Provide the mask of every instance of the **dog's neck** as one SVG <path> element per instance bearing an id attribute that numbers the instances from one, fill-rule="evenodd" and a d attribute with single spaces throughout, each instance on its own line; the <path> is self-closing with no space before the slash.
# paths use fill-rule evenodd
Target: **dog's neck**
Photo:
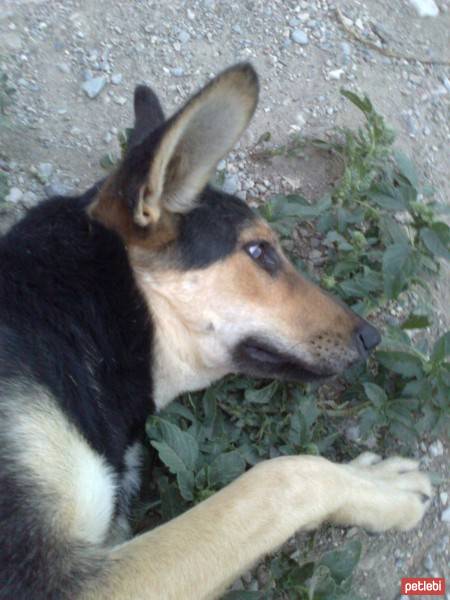
<path id="1" fill-rule="evenodd" d="M 227 374 L 231 370 L 223 365 L 223 350 L 217 348 L 214 337 L 207 327 L 198 322 L 195 318 L 186 318 L 185 308 L 189 300 L 185 295 L 179 276 L 172 279 L 165 274 L 151 274 L 135 266 L 134 270 L 138 284 L 147 301 L 154 326 L 154 336 L 152 354 L 153 400 L 157 410 L 161 410 L 182 393 L 204 389 Z"/>

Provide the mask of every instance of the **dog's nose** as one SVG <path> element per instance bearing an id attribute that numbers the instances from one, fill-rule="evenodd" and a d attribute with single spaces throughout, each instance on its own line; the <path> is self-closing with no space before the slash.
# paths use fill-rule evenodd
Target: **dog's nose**
<path id="1" fill-rule="evenodd" d="M 366 357 L 368 353 L 376 347 L 381 341 L 381 337 L 379 331 L 374 327 L 367 322 L 363 322 L 363 323 L 359 328 L 356 333 L 356 338 L 358 349 L 362 356 Z"/>

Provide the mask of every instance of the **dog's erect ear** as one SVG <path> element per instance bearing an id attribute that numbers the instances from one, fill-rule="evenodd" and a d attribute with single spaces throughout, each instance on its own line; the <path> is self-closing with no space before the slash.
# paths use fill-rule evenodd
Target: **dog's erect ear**
<path id="1" fill-rule="evenodd" d="M 258 83 L 255 71 L 249 64 L 240 64 L 225 71 L 213 80 L 189 101 L 178 113 L 143 140 L 137 137 L 117 173 L 117 182 L 133 213 L 134 222 L 143 227 L 157 223 L 163 211 L 171 213 L 185 213 L 194 207 L 198 195 L 207 183 L 216 165 L 229 151 L 237 141 L 248 124 L 256 106 L 258 94 Z M 137 109 L 137 122 L 140 113 Z"/>
<path id="2" fill-rule="evenodd" d="M 143 85 L 140 85 L 135 88 L 134 97 L 134 104 L 135 120 L 133 130 L 128 143 L 128 149 L 130 150 L 142 142 L 150 134 L 164 123 L 165 119 L 161 105 L 157 96 L 151 88 Z"/>

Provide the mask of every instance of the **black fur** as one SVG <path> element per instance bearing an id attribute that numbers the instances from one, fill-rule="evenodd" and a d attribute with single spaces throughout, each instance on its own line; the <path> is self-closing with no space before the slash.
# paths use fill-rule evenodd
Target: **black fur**
<path id="1" fill-rule="evenodd" d="M 208 186 L 203 193 L 198 206 L 181 218 L 179 236 L 177 240 L 177 257 L 179 257 L 179 263 L 183 269 L 204 268 L 215 262 L 224 258 L 236 250 L 240 231 L 254 221 L 256 217 L 252 210 L 241 200 Z"/>
<path id="2" fill-rule="evenodd" d="M 11 401 L 11 381 L 18 382 L 25 388 L 14 396 L 15 401 L 24 403 L 24 411 L 33 401 L 33 388 L 38 385 L 50 391 L 65 414 L 86 437 L 92 447 L 120 474 L 127 446 L 142 435 L 146 417 L 152 409 L 150 362 L 152 328 L 145 303 L 135 284 L 124 245 L 117 235 L 87 217 L 85 208 L 97 190 L 95 186 L 85 196 L 78 198 L 54 198 L 35 208 L 0 241 L 0 417 L 5 418 L 5 411 Z M 48 520 L 52 499 L 37 495 L 34 481 L 19 466 L 7 446 L 0 448 L 0 522 L 2 539 L 0 545 L 0 598 L 22 600 L 52 600 L 73 599 L 78 585 L 97 572 L 102 561 L 91 552 L 55 534 Z"/>
<path id="3" fill-rule="evenodd" d="M 0 343 L 4 349 L 1 368 L 2 372 L 20 371 L 26 375 L 31 374 L 35 382 L 47 387 L 60 402 L 64 411 L 76 424 L 98 452 L 106 457 L 116 470 L 121 470 L 124 450 L 138 435 L 152 406 L 151 397 L 150 351 L 152 340 L 152 329 L 146 305 L 135 284 L 124 245 L 115 233 L 90 220 L 84 210 L 88 198 L 54 198 L 35 208 L 0 241 L 0 300 L 1 322 L 10 329 L 6 347 L 4 338 Z"/>

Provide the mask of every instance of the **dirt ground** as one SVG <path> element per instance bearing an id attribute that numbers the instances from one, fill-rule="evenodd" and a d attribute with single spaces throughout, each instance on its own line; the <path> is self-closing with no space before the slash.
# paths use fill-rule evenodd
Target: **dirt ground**
<path id="1" fill-rule="evenodd" d="M 341 87 L 364 91 L 398 134 L 397 144 L 415 159 L 424 180 L 433 184 L 442 203 L 449 199 L 450 2 L 437 0 L 439 15 L 421 18 L 408 0 L 269 0 L 172 0 L 168 1 L 70 0 L 0 0 L 0 65 L 16 89 L 14 102 L 8 110 L 9 125 L 0 130 L 0 167 L 8 172 L 15 191 L 0 208 L 2 230 L 27 207 L 46 195 L 82 190 L 104 174 L 98 159 L 109 152 L 118 154 L 117 133 L 131 124 L 133 86 L 147 82 L 158 92 L 168 115 L 211 75 L 238 61 L 251 60 L 261 77 L 261 98 L 254 122 L 223 165 L 227 189 L 252 202 L 280 191 L 297 189 L 310 198 L 318 198 L 333 178 L 333 168 L 324 157 L 308 156 L 301 160 L 274 159 L 269 162 L 253 161 L 250 151 L 262 134 L 269 131 L 275 144 L 285 142 L 289 134 L 323 135 L 337 125 L 355 126 L 360 118 L 339 92 Z M 406 534 L 387 534 L 372 538 L 360 531 L 325 530 L 319 541 L 325 548 L 340 544 L 343 538 L 357 535 L 364 543 L 364 554 L 356 578 L 356 591 L 367 600 L 393 600 L 399 597 L 399 581 L 402 576 L 445 576 L 450 584 L 450 524 L 441 518 L 448 505 L 450 457 L 448 439 L 436 448 L 425 439 L 416 451 L 426 467 L 440 474 L 443 482 L 420 529 Z M 450 325 L 450 278 L 447 272 L 435 288 L 436 309 L 441 327 Z M 382 42 L 384 51 L 374 48 Z M 357 37 L 370 41 L 363 45 Z"/>

